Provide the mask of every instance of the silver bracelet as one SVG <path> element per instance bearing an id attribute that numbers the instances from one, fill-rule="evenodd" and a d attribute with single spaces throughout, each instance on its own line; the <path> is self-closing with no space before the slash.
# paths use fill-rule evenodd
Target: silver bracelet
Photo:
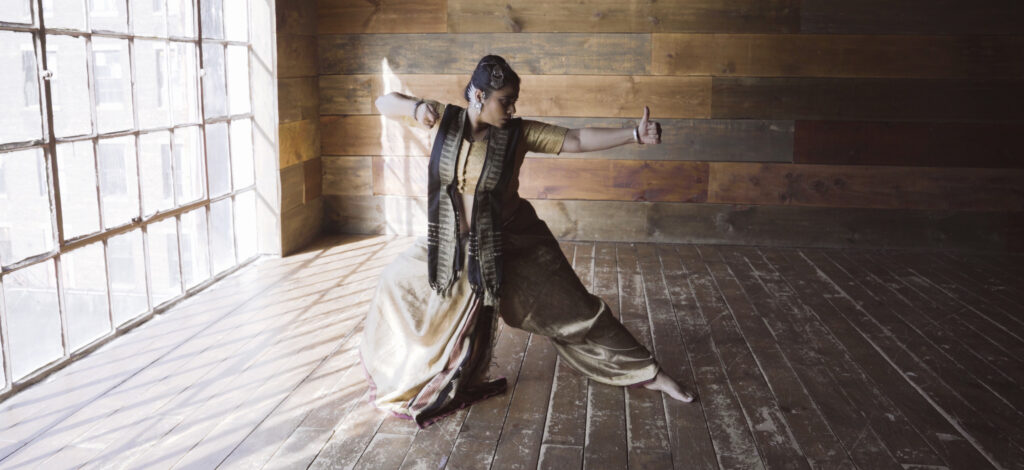
<path id="1" fill-rule="evenodd" d="M 638 130 L 638 126 L 636 126 L 633 131 L 633 137 L 635 141 L 635 143 L 639 144 L 643 144 L 642 143 L 640 139 Z"/>

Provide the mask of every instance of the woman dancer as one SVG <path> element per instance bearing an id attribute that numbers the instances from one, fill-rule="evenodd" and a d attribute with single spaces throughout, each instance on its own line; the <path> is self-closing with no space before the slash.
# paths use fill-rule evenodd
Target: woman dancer
<path id="1" fill-rule="evenodd" d="M 360 354 L 371 384 L 373 404 L 425 426 L 457 409 L 506 390 L 505 379 L 485 380 L 498 315 L 511 327 L 550 337 L 562 361 L 592 380 L 618 386 L 641 386 L 669 394 L 672 398 L 688 403 L 694 398 L 661 370 L 649 351 L 634 338 L 612 314 L 607 303 L 586 291 L 550 231 L 528 202 L 518 197 L 518 175 L 526 153 L 590 152 L 627 144 L 659 144 L 662 130 L 645 109 L 637 127 L 570 129 L 513 117 L 521 79 L 500 56 L 489 55 L 480 60 L 464 93 L 468 108 L 393 93 L 377 98 L 376 105 L 382 114 L 394 117 L 409 116 L 431 129 L 432 149 L 429 166 L 428 199 L 428 236 L 400 255 L 382 274 L 368 314 Z"/>

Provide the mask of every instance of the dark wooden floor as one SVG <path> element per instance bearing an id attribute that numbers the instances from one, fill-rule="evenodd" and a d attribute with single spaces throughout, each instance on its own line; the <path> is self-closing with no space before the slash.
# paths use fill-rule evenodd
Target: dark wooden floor
<path id="1" fill-rule="evenodd" d="M 586 381 L 559 362 L 549 340 L 502 326 L 491 375 L 511 378 L 511 392 L 459 412 L 424 431 L 367 405 L 367 389 L 357 355 L 362 319 L 380 270 L 412 239 L 376 238 L 332 238 L 298 256 L 260 261 L 0 404 L 0 468 L 406 468 L 437 469 L 572 468 L 605 469 L 795 468 L 934 469 L 1024 468 L 1024 257 L 895 251 L 852 251 L 721 246 L 569 243 L 562 245 L 586 285 L 614 306 L 629 329 L 653 349 L 666 370 L 700 395 L 697 404 L 680 404 L 648 390 L 614 388 Z"/>

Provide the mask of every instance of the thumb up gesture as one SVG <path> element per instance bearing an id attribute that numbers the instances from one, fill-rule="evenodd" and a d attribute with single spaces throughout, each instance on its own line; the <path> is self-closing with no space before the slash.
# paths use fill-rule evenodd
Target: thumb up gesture
<path id="1" fill-rule="evenodd" d="M 650 115 L 649 107 L 645 106 L 644 109 L 643 114 L 635 131 L 635 136 L 639 143 L 644 144 L 660 144 L 662 131 L 660 124 L 649 119 Z"/>

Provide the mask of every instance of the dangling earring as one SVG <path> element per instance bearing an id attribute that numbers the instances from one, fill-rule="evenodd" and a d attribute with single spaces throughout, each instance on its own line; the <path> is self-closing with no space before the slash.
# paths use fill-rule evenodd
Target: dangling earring
<path id="1" fill-rule="evenodd" d="M 482 103 L 478 102 L 475 102 L 473 105 L 473 106 L 476 110 L 480 110 L 482 107 Z"/>

